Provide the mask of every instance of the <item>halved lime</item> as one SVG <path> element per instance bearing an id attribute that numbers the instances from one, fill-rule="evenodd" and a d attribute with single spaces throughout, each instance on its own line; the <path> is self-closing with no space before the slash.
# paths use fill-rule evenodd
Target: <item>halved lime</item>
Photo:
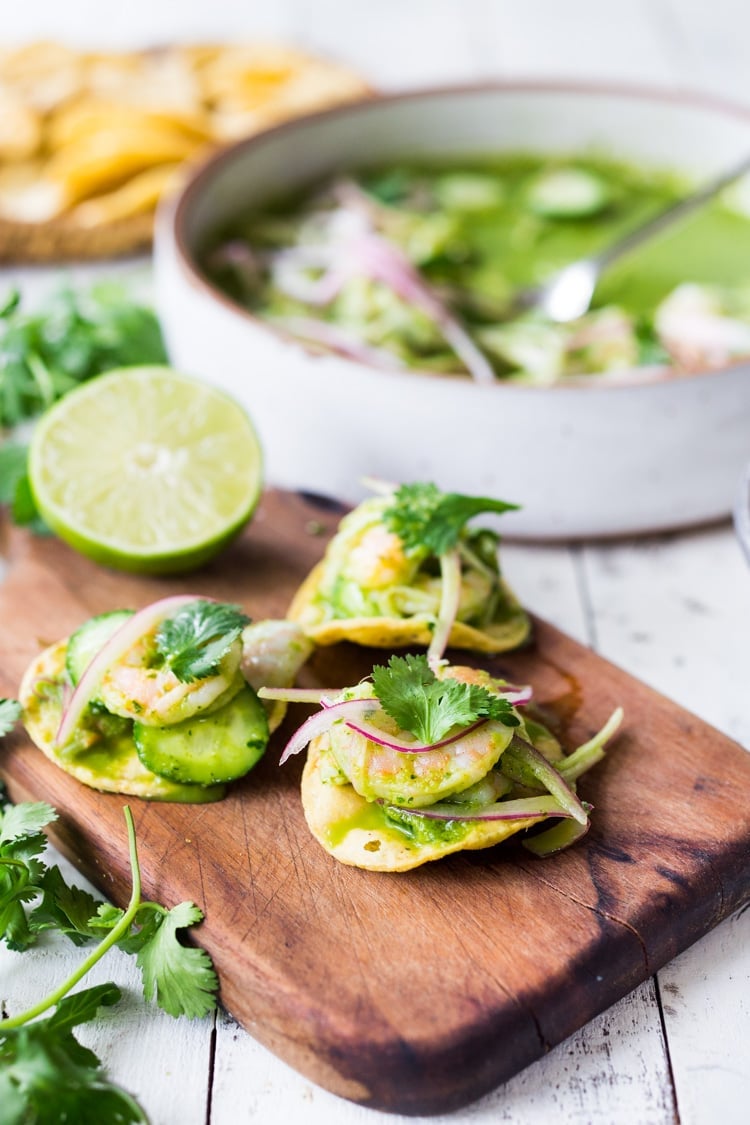
<path id="1" fill-rule="evenodd" d="M 64 397 L 42 417 L 31 442 L 29 469 L 32 492 L 44 521 L 63 539 L 86 556 L 107 565 L 141 573 L 174 573 L 198 567 L 216 554 L 250 518 L 259 499 L 262 483 L 262 454 L 252 423 L 239 405 L 224 393 L 163 366 L 125 368 L 99 376 Z"/>

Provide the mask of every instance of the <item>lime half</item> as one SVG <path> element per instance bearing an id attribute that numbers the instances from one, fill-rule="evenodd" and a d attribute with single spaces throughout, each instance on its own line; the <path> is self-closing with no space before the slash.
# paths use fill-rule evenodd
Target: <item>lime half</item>
<path id="1" fill-rule="evenodd" d="M 149 573 L 174 573 L 198 567 L 219 551 L 251 517 L 262 487 L 262 454 L 252 423 L 236 401 L 209 386 L 163 367 L 132 367 L 99 376 L 62 398 L 40 421 L 31 444 L 29 463 L 31 488 L 41 514 L 50 527 L 76 550 L 99 562 L 130 571 Z"/>

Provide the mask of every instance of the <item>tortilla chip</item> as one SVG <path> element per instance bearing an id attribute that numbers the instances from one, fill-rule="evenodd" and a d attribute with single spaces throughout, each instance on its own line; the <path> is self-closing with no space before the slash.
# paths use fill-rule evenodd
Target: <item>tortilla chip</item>
<path id="1" fill-rule="evenodd" d="M 175 182 L 164 166 L 189 161 L 228 141 L 250 134 L 275 122 L 336 103 L 368 96 L 372 91 L 357 74 L 346 67 L 273 44 L 172 46 L 139 52 L 85 52 L 47 41 L 0 53 L 0 261 L 38 261 L 106 257 L 138 249 L 150 242 L 156 201 Z"/>
<path id="2" fill-rule="evenodd" d="M 203 803 L 220 799 L 224 793 L 223 786 L 202 787 L 195 785 L 183 785 L 155 775 L 144 766 L 138 757 L 132 738 L 128 734 L 108 741 L 109 756 L 103 761 L 104 749 L 96 746 L 69 757 L 59 753 L 54 742 L 61 716 L 62 706 L 55 693 L 44 694 L 44 683 L 51 686 L 64 682 L 67 638 L 44 650 L 31 664 L 24 675 L 19 691 L 19 700 L 23 708 L 23 723 L 33 743 L 56 765 L 82 783 L 97 790 L 137 796 L 151 800 Z"/>
<path id="3" fill-rule="evenodd" d="M 392 648 L 411 646 L 428 646 L 432 637 L 434 618 L 428 615 L 415 615 L 408 617 L 360 617 L 327 619 L 317 597 L 323 570 L 322 562 L 314 567 L 295 594 L 287 614 L 289 619 L 298 622 L 317 645 L 326 646 L 343 641 L 348 641 L 371 647 Z M 529 639 L 532 626 L 527 615 L 505 582 L 501 579 L 503 597 L 510 610 L 509 615 L 481 629 L 461 622 L 454 622 L 447 646 L 488 654 L 494 654 L 517 648 Z"/>
<path id="4" fill-rule="evenodd" d="M 323 735 L 311 742 L 302 777 L 301 794 L 305 818 L 314 837 L 329 854 L 344 864 L 381 872 L 404 872 L 462 850 L 476 850 L 491 847 L 541 821 L 543 817 L 509 821 L 489 821 L 468 823 L 461 836 L 438 842 L 422 843 L 413 841 L 388 823 L 379 806 L 360 797 L 349 783 L 342 785 L 326 779 L 327 736 Z"/>

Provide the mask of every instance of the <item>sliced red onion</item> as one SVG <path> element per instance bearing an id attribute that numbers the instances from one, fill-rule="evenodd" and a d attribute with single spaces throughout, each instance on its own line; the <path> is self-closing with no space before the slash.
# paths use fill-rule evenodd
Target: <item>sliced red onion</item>
<path id="1" fill-rule="evenodd" d="M 382 282 L 408 302 L 420 308 L 435 323 L 474 379 L 479 383 L 494 384 L 496 380 L 494 371 L 486 356 L 401 249 L 376 232 L 383 211 L 354 181 L 344 180 L 336 185 L 335 192 L 344 212 L 359 217 L 361 223 L 352 222 L 351 227 L 342 226 L 348 254 L 347 268 L 355 273 L 355 264 L 369 276 Z"/>
<path id="2" fill-rule="evenodd" d="M 256 690 L 259 698 L 269 700 L 286 702 L 317 703 L 326 706 L 331 706 L 327 701 L 338 693 L 337 689 L 308 689 L 288 687 L 273 687 L 262 686 Z"/>
<path id="3" fill-rule="evenodd" d="M 290 739 L 281 756 L 280 764 L 303 749 L 314 738 L 326 732 L 338 721 L 343 721 L 351 730 L 370 741 L 402 753 L 421 754 L 459 742 L 488 721 L 483 718 L 447 737 L 431 744 L 403 740 L 391 735 L 367 721 L 367 716 L 380 710 L 377 699 L 369 697 L 365 699 L 346 700 L 332 703 L 325 699 L 321 700 L 324 709 L 309 718 Z M 271 698 L 278 696 L 267 694 L 263 688 L 260 693 L 261 697 Z"/>
<path id="4" fill-rule="evenodd" d="M 459 608 L 461 589 L 461 567 L 460 556 L 456 548 L 443 553 L 440 557 L 441 581 L 441 597 L 438 615 L 427 653 L 427 661 L 433 671 L 442 658 L 445 649 L 449 641 L 451 631 Z"/>
<path id="5" fill-rule="evenodd" d="M 432 744 L 423 744 L 405 741 L 390 735 L 374 725 L 359 721 L 346 720 L 345 725 L 370 741 L 382 746 L 404 753 L 421 754 L 459 742 L 486 723 L 487 719 L 483 718 L 463 728 L 456 733 Z"/>
<path id="6" fill-rule="evenodd" d="M 571 819 L 566 819 L 543 832 L 522 841 L 522 846 L 537 857 L 544 858 L 558 853 L 568 848 L 586 835 L 590 827 L 589 819 L 583 824 Z"/>
<path id="7" fill-rule="evenodd" d="M 394 353 L 365 344 L 358 336 L 326 321 L 303 317 L 275 317 L 272 322 L 299 338 L 323 345 L 327 348 L 362 363 L 385 370 L 403 370 L 404 366 Z"/>
<path id="8" fill-rule="evenodd" d="M 457 820 L 468 821 L 495 821 L 553 817 L 569 818 L 571 814 L 551 795 L 507 801 L 501 801 L 477 810 L 469 810 L 464 806 L 447 802 L 439 802 L 429 807 L 419 808 L 385 805 L 386 809 L 391 808 L 398 812 L 404 812 L 430 819 L 445 821 Z"/>
<path id="9" fill-rule="evenodd" d="M 55 740 L 58 748 L 64 747 L 77 727 L 88 704 L 97 692 L 102 676 L 109 666 L 123 656 L 142 636 L 155 628 L 164 620 L 172 616 L 183 606 L 200 599 L 201 595 L 181 595 L 162 599 L 137 612 L 120 626 L 92 659 L 82 674 L 66 708 L 63 712 Z"/>
<path id="10" fill-rule="evenodd" d="M 277 287 L 288 296 L 305 303 L 320 306 L 329 305 L 337 295 L 347 279 L 347 271 L 340 268 L 334 248 L 325 246 L 303 247 L 281 251 L 274 256 L 271 267 L 273 280 Z M 308 271 L 312 268 L 322 269 L 323 273 L 318 277 L 310 277 Z"/>
<path id="11" fill-rule="evenodd" d="M 494 384 L 497 378 L 490 363 L 465 330 L 421 276 L 411 262 L 398 247 L 373 232 L 355 237 L 348 247 L 348 252 L 363 272 L 386 285 L 408 302 L 419 308 L 435 323 L 474 379 L 479 383 Z"/>
<path id="12" fill-rule="evenodd" d="M 587 814 L 581 801 L 555 767 L 529 742 L 519 736 L 515 733 L 499 767 L 511 778 L 525 784 L 523 772 L 517 777 L 507 768 L 513 755 L 519 760 L 523 769 L 528 771 L 566 810 L 571 817 L 582 824 L 586 823 Z"/>
<path id="13" fill-rule="evenodd" d="M 529 685 L 517 685 L 505 684 L 500 689 L 494 693 L 507 700 L 511 705 L 516 706 L 524 705 L 530 702 L 533 696 L 533 688 Z"/>
<path id="14" fill-rule="evenodd" d="M 347 717 L 356 717 L 360 719 L 367 713 L 371 712 L 377 704 L 372 698 L 360 700 L 346 700 L 327 705 L 320 711 L 311 716 L 292 736 L 281 755 L 280 764 L 284 764 L 289 758 L 304 749 L 312 739 L 326 732 L 338 721 Z"/>

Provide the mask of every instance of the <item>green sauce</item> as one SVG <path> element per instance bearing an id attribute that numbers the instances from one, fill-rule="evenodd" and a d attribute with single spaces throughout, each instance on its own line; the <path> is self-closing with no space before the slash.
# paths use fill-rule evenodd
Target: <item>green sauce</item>
<path id="1" fill-rule="evenodd" d="M 413 844 L 426 845 L 439 845 L 462 839 L 468 832 L 470 826 L 467 822 L 434 820 L 406 811 L 385 810 L 381 805 L 368 801 L 353 815 L 329 824 L 326 831 L 327 842 L 333 849 L 341 844 L 348 834 L 353 830 L 376 831 Z"/>
<path id="2" fill-rule="evenodd" d="M 332 848 L 339 846 L 349 833 L 354 830 L 385 832 L 391 831 L 393 827 L 381 806 L 374 803 L 366 803 L 353 815 L 331 823 L 327 826 L 326 835 L 327 841 Z"/>
<path id="3" fill-rule="evenodd" d="M 643 363 L 677 364 L 679 356 L 660 335 L 653 319 L 658 306 L 682 283 L 742 290 L 750 284 L 750 218 L 727 207 L 721 197 L 628 256 L 606 273 L 594 297 L 592 322 L 598 332 L 597 310 L 615 308 L 624 319 L 609 345 L 589 347 L 570 337 L 590 323 L 585 317 L 570 329 L 544 323 L 537 315 L 514 322 L 510 337 L 504 328 L 514 291 L 540 282 L 567 263 L 596 253 L 685 195 L 692 185 L 674 172 L 650 170 L 595 154 L 564 158 L 512 153 L 451 164 L 439 161 L 368 170 L 355 176 L 373 229 L 409 261 L 461 321 L 488 357 L 497 376 L 545 382 L 563 375 L 631 368 Z M 245 216 L 225 231 L 206 257 L 206 268 L 218 284 L 245 306 L 299 335 L 316 338 L 309 324 L 323 320 L 330 328 L 328 346 L 347 351 L 346 338 L 390 354 L 406 367 L 458 373 L 462 367 L 438 326 L 425 312 L 358 267 L 323 300 L 306 299 L 306 291 L 328 275 L 326 252 L 341 256 L 341 227 L 334 220 L 353 211 L 335 183 L 262 214 Z M 300 254 L 293 281 L 278 266 L 277 252 Z M 248 245 L 255 265 L 238 264 L 237 242 Z M 750 297 L 741 306 L 750 324 Z M 225 240 L 230 239 L 234 254 L 225 254 Z"/>

